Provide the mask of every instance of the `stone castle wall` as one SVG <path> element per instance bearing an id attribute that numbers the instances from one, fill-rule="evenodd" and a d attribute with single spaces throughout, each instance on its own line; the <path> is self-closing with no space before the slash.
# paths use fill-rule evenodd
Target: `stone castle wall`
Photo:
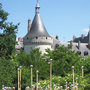
<path id="1" fill-rule="evenodd" d="M 54 40 L 50 37 L 35 37 L 33 38 L 24 38 L 24 45 L 31 44 L 47 44 L 52 45 L 53 41 Z"/>
<path id="2" fill-rule="evenodd" d="M 43 55 L 44 52 L 45 54 L 45 49 L 49 48 L 51 51 L 52 48 L 51 47 L 53 43 L 53 39 L 50 37 L 36 37 L 32 38 L 24 38 L 24 50 L 28 55 L 32 49 L 39 48 Z"/>
<path id="3" fill-rule="evenodd" d="M 45 49 L 49 48 L 51 51 L 51 45 L 26 45 L 24 46 L 24 50 L 28 55 L 32 49 L 39 48 L 43 55 L 45 53 Z"/>

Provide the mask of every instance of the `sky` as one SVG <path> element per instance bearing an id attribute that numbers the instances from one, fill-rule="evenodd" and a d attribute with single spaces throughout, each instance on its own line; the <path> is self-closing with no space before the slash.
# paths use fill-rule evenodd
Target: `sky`
<path id="1" fill-rule="evenodd" d="M 40 14 L 46 28 L 48 33 L 52 36 L 59 36 L 59 40 L 62 41 L 69 41 L 73 39 L 73 35 L 76 35 L 76 37 L 80 37 L 82 33 L 83 34 L 87 35 L 88 33 L 90 22 L 90 0 L 39 0 L 40 8 Z M 37 1 L 38 0 L 0 0 L 1 4 L 2 2 L 3 8 L 4 10 L 9 13 L 8 20 L 9 22 L 13 22 L 15 24 L 20 23 L 18 30 L 17 37 L 24 37 L 26 35 L 27 31 L 28 20 L 30 17 L 31 21 L 32 21 L 35 15 L 35 8 Z"/>

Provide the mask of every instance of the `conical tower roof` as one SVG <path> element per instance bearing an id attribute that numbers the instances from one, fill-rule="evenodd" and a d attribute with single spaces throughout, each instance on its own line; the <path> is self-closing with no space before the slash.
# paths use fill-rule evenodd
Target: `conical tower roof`
<path id="1" fill-rule="evenodd" d="M 30 38 L 33 37 L 50 37 L 50 36 L 47 31 L 45 27 L 41 18 L 39 10 L 40 8 L 38 1 L 35 8 L 36 12 L 36 13 L 33 21 L 31 27 L 30 31 L 27 33 L 26 37 Z"/>

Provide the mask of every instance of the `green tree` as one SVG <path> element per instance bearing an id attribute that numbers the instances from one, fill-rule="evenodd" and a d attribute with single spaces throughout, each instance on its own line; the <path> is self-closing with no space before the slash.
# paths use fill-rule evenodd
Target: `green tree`
<path id="1" fill-rule="evenodd" d="M 17 79 L 14 78 L 17 78 L 17 69 L 15 69 L 19 66 L 14 62 L 13 63 L 13 59 L 9 60 L 8 60 L 3 57 L 1 58 L 0 59 L 0 90 L 2 87 L 2 85 L 13 87 L 15 86 L 16 88 L 17 84 Z"/>
<path id="2" fill-rule="evenodd" d="M 10 22 L 6 22 L 7 20 L 8 13 L 3 10 L 2 8 L 2 4 L 0 2 L 0 57 L 4 56 L 5 57 L 10 57 L 11 54 L 14 53 L 15 49 L 16 39 L 15 41 L 16 37 L 17 29 L 18 25 L 13 25 L 12 21 L 10 24 Z"/>
<path id="3" fill-rule="evenodd" d="M 48 50 L 50 49 L 46 50 L 47 52 L 47 54 L 45 54 L 45 57 L 47 57 L 48 61 L 51 57 L 53 60 L 53 72 L 56 76 L 57 75 L 65 76 L 66 74 L 71 72 L 71 67 L 74 66 L 75 66 L 75 67 L 77 70 L 78 73 L 82 65 L 83 60 L 82 57 L 78 56 L 78 54 L 73 51 L 71 51 L 71 46 L 65 47 L 62 45 L 63 46 L 55 47 L 56 48 L 52 51 Z"/>
<path id="4" fill-rule="evenodd" d="M 12 57 L 12 56 L 15 52 L 16 37 L 17 29 L 18 29 L 18 25 L 19 24 L 15 25 L 11 22 L 7 22 L 8 17 L 8 13 L 3 10 L 2 5 L 0 2 L 0 90 L 2 85 L 9 86 L 16 86 L 17 84 L 17 79 L 15 79 L 17 76 L 17 71 L 16 69 L 18 65 L 17 62 L 14 61 Z"/>
<path id="5" fill-rule="evenodd" d="M 86 74 L 90 73 L 90 56 L 87 57 L 89 58 L 84 59 L 83 63 L 84 69 L 85 74 Z"/>
<path id="6" fill-rule="evenodd" d="M 89 68 L 89 63 L 84 64 L 86 60 L 85 60 L 78 56 L 78 54 L 69 50 L 71 49 L 68 47 L 61 46 L 52 51 L 48 49 L 46 54 L 44 55 L 42 55 L 40 51 L 38 50 L 40 49 L 36 49 L 32 50 L 30 54 L 26 54 L 25 52 L 21 51 L 19 55 L 17 55 L 11 56 L 11 60 L 13 63 L 12 65 L 16 68 L 14 68 L 16 71 L 12 70 L 14 71 L 11 76 L 13 76 L 15 77 L 11 80 L 12 79 L 8 79 L 11 81 L 9 84 L 5 84 L 10 86 L 13 81 L 13 86 L 14 84 L 17 88 L 17 69 L 19 66 L 22 66 L 22 90 L 24 90 L 26 86 L 30 86 L 30 65 L 33 65 L 33 82 L 34 80 L 33 84 L 35 85 L 36 79 L 36 70 L 39 70 L 39 81 L 44 80 L 48 80 L 49 83 L 49 76 L 50 78 L 49 74 L 50 72 L 49 69 L 50 71 L 50 66 L 48 64 L 49 59 L 51 58 L 53 59 L 52 64 L 53 62 L 53 74 L 55 77 L 61 77 L 60 81 L 58 78 L 56 78 L 53 82 L 53 84 L 64 85 L 65 84 L 65 80 L 67 80 L 71 85 L 72 81 L 72 70 L 71 68 L 73 64 L 75 67 L 75 77 L 78 77 L 80 82 L 79 83 L 80 87 L 82 87 L 86 82 L 89 86 L 89 82 L 88 79 L 89 81 L 88 75 L 89 77 L 88 73 L 85 73 L 85 75 L 84 82 L 81 83 L 82 80 L 81 75 L 81 67 L 82 65 L 86 67 L 87 65 Z M 85 70 L 85 72 L 87 71 L 89 72 L 87 67 Z M 88 63 L 89 62 L 89 59 L 87 58 Z M 46 87 L 48 85 L 46 85 L 43 83 Z M 14 72 L 15 76 L 13 75 Z M 86 83 L 85 86 L 86 88 Z M 7 65 L 9 65 L 8 63 Z M 11 66 L 10 68 L 12 68 Z"/>
<path id="7" fill-rule="evenodd" d="M 21 50 L 20 54 L 15 57 L 14 60 L 14 61 L 19 63 L 17 64 L 20 66 L 22 66 L 22 89 L 25 89 L 26 84 L 28 86 L 30 86 L 30 65 L 33 65 L 33 80 L 34 82 L 33 83 L 37 82 L 36 81 L 36 70 L 40 71 L 39 72 L 39 80 L 43 80 L 47 78 L 48 76 L 49 78 L 49 69 L 48 60 L 47 62 L 41 53 L 38 48 L 35 49 L 30 52 L 30 54 L 26 54 L 25 52 Z"/>

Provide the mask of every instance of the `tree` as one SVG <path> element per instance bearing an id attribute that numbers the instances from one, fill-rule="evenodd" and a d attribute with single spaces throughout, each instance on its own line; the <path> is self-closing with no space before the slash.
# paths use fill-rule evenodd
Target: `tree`
<path id="1" fill-rule="evenodd" d="M 6 22 L 8 14 L 8 13 L 3 10 L 2 8 L 2 4 L 0 2 L 0 57 L 4 56 L 5 57 L 10 57 L 11 54 L 15 52 L 16 36 L 18 25 L 17 23 L 17 25 L 13 25 L 13 23 L 11 22 Z"/>
<path id="2" fill-rule="evenodd" d="M 62 45 L 63 46 L 55 47 L 56 48 L 52 51 L 48 50 L 50 49 L 46 50 L 47 52 L 45 55 L 49 61 L 50 58 L 54 59 L 53 60 L 53 72 L 55 75 L 59 75 L 63 76 L 68 75 L 66 74 L 71 72 L 71 67 L 74 66 L 75 66 L 75 67 L 77 70 L 78 73 L 80 68 L 81 68 L 83 60 L 79 55 L 78 57 L 78 54 L 73 51 L 71 51 L 71 46 L 65 47 Z"/>
<path id="3" fill-rule="evenodd" d="M 15 57 L 14 60 L 16 62 L 18 62 L 18 66 L 22 66 L 22 89 L 26 89 L 25 88 L 26 85 L 30 85 L 30 65 L 33 65 L 33 80 L 35 84 L 36 80 L 36 70 L 40 71 L 39 72 L 39 80 L 43 80 L 47 78 L 48 76 L 49 78 L 49 67 L 48 62 L 44 60 L 42 55 L 38 48 L 35 49 L 30 52 L 30 54 L 26 54 L 25 52 L 21 50 L 20 54 Z"/>
<path id="4" fill-rule="evenodd" d="M 17 79 L 14 78 L 17 77 L 17 69 L 16 69 L 18 65 L 13 61 L 12 56 L 12 55 L 15 51 L 16 38 L 17 28 L 18 30 L 18 25 L 19 24 L 15 25 L 11 22 L 7 22 L 8 17 L 8 13 L 3 10 L 2 8 L 2 4 L 0 2 L 0 90 L 2 85 L 9 86 L 14 86 L 18 85 L 15 83 L 17 83 Z"/>
<path id="5" fill-rule="evenodd" d="M 85 74 L 86 74 L 90 73 L 90 56 L 89 55 L 86 59 L 85 58 L 83 62 L 84 70 Z"/>
<path id="6" fill-rule="evenodd" d="M 11 67 L 12 69 L 11 69 L 12 74 L 10 75 L 8 74 L 10 78 L 6 79 L 8 81 L 9 79 L 10 83 L 9 84 L 5 83 L 5 84 L 10 86 L 11 84 L 11 87 L 13 82 L 13 85 L 17 86 L 17 68 L 20 66 L 22 66 L 22 90 L 26 90 L 25 89 L 26 86 L 30 86 L 30 65 L 33 65 L 33 83 L 35 86 L 36 78 L 36 70 L 39 70 L 39 81 L 44 80 L 48 80 L 48 83 L 50 78 L 49 72 L 50 74 L 50 65 L 48 65 L 48 62 L 51 57 L 53 59 L 52 64 L 53 62 L 53 75 L 56 77 L 61 77 L 61 78 L 59 81 L 59 78 L 56 78 L 53 82 L 54 84 L 58 83 L 57 84 L 63 85 L 65 84 L 65 80 L 69 81 L 67 82 L 72 82 L 72 70 L 71 68 L 73 64 L 75 67 L 75 77 L 81 78 L 79 83 L 81 83 L 80 86 L 81 87 L 87 82 L 89 86 L 89 81 L 88 83 L 89 78 L 86 78 L 90 75 L 86 74 L 88 75 L 85 74 L 85 77 L 84 82 L 85 80 L 84 84 L 83 82 L 81 84 L 82 79 L 81 76 L 81 67 L 82 65 L 86 67 L 86 66 L 89 67 L 89 63 L 87 63 L 85 65 L 85 61 L 87 60 L 84 60 L 80 57 L 79 57 L 77 53 L 70 51 L 70 48 L 68 47 L 61 46 L 52 51 L 48 49 L 48 53 L 47 53 L 44 55 L 42 55 L 40 51 L 38 50 L 40 49 L 36 49 L 32 50 L 30 54 L 26 54 L 25 52 L 21 51 L 19 55 L 17 55 L 11 56 L 10 62 L 11 66 L 10 67 L 6 66 L 8 69 L 6 70 L 10 71 L 10 69 Z M 89 69 L 87 68 L 85 68 L 85 72 L 89 72 Z M 5 74 L 6 76 L 6 72 L 5 68 L 3 69 Z M 3 65 L 3 66 L 8 65 L 10 64 L 4 64 L 6 65 Z M 88 62 L 90 61 L 89 60 L 87 57 Z M 46 87 L 48 85 L 46 85 L 43 83 Z M 11 63 L 12 60 L 13 63 Z M 1 62 L 0 62 L 1 64 L 3 63 Z M 1 77 L 4 78 L 6 77 Z M 12 77 L 13 75 L 13 79 Z M 58 82 L 60 81 L 60 83 Z M 13 71 L 12 70 L 13 68 Z M 86 88 L 86 85 L 85 86 Z M 17 90 L 17 87 L 16 88 Z"/>
<path id="7" fill-rule="evenodd" d="M 2 87 L 2 85 L 13 87 L 16 87 L 17 85 L 17 69 L 15 69 L 19 66 L 14 62 L 13 63 L 13 59 L 9 60 L 8 60 L 3 57 L 1 58 L 0 59 L 0 90 Z M 15 78 L 16 78 L 16 79 L 15 80 Z"/>

